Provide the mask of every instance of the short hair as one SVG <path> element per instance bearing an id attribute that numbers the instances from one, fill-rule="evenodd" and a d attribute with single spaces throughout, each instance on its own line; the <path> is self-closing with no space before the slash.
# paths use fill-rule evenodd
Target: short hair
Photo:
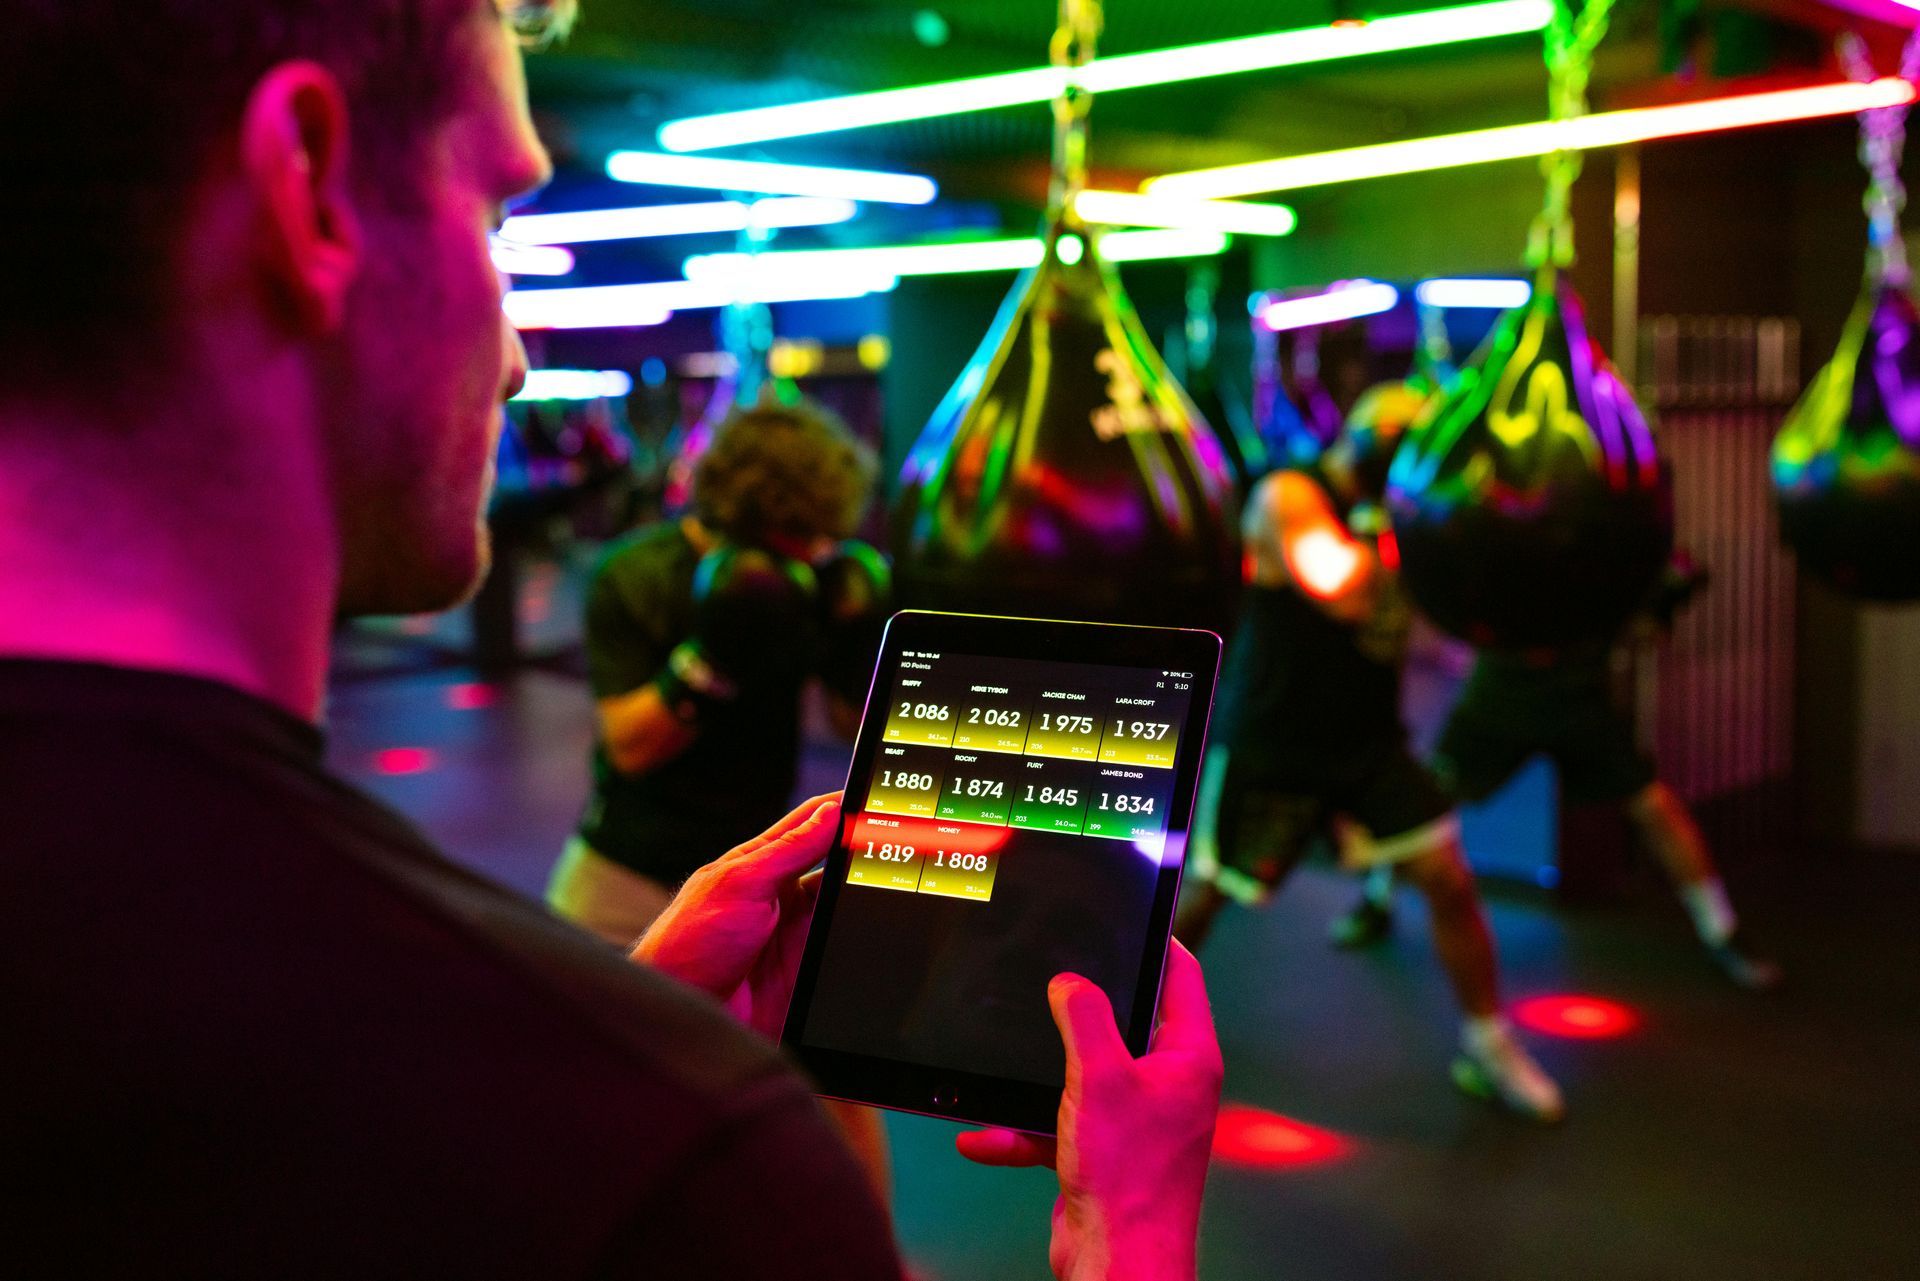
<path id="1" fill-rule="evenodd" d="M 694 469 L 693 512 L 704 526 L 733 542 L 758 546 L 774 535 L 801 540 L 852 535 L 865 512 L 877 468 L 874 455 L 837 416 L 817 404 L 763 405 L 738 409 L 723 423 Z"/>
<path id="2" fill-rule="evenodd" d="M 193 183 L 217 148 L 232 135 L 252 88 L 272 66 L 298 58 L 319 62 L 339 77 L 350 99 L 354 148 L 383 190 L 404 190 L 404 159 L 460 103 L 459 30 L 491 10 L 531 44 L 563 31 L 573 16 L 574 0 L 349 0 L 14 0 L 0 34 L 0 170 L 12 190 L 0 206 L 0 239 L 10 258 L 0 277 L 0 352 L 9 363 L 8 386 L 70 392 L 135 365 L 170 319 L 169 281 Z"/>

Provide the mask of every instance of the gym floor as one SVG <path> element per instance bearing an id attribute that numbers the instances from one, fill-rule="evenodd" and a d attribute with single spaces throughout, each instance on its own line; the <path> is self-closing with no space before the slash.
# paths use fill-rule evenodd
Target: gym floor
<path id="1" fill-rule="evenodd" d="M 1455 1026 L 1418 903 L 1402 895 L 1395 939 L 1366 954 L 1342 954 L 1324 943 L 1327 921 L 1351 900 L 1351 884 L 1327 868 L 1307 868 L 1268 912 L 1228 914 L 1203 955 L 1226 1059 L 1228 1103 L 1203 1229 L 1200 1268 L 1207 1281 L 1283 1278 L 1920 1278 L 1920 1100 L 1920 972 L 1910 916 L 1920 903 L 1920 860 L 1910 855 L 1839 855 L 1806 848 L 1723 850 L 1736 901 L 1790 974 L 1785 991 L 1763 998 L 1734 991 L 1700 958 L 1672 899 L 1650 882 L 1622 903 L 1574 912 L 1517 883 L 1487 885 L 1510 998 L 1576 995 L 1619 1003 L 1633 1024 L 1612 1037 L 1527 1035 L 1567 1091 L 1571 1119 L 1555 1130 L 1532 1128 L 1458 1095 L 1446 1077 Z M 563 670 L 530 669 L 496 686 L 432 663 L 429 625 L 344 634 L 329 726 L 333 764 L 413 818 L 455 858 L 527 894 L 537 894 L 584 798 L 591 708 L 583 683 Z M 892 1115 L 898 1232 L 908 1260 L 929 1280 L 1045 1278 L 1051 1175 L 973 1168 L 953 1153 L 950 1124 Z M 1468 828 L 1523 843 L 1542 828 L 1539 789 L 1519 789 Z M 845 748 L 820 739 L 807 745 L 804 791 L 831 790 L 844 778 Z"/>

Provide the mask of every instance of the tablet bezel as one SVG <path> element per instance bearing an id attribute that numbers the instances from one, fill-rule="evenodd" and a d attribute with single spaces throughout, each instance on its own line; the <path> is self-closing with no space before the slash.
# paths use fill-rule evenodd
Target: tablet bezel
<path id="1" fill-rule="evenodd" d="M 1166 848 L 1148 921 L 1147 944 L 1132 1005 L 1121 1021 L 1122 1038 L 1136 1057 L 1146 1052 L 1151 1038 L 1173 918 L 1186 859 L 1186 847 L 1219 666 L 1222 639 L 1208 631 L 903 610 L 889 621 L 861 720 L 846 786 L 848 795 L 864 795 L 882 742 L 888 703 L 874 697 L 883 673 L 891 680 L 904 649 L 1191 672 L 1193 687 L 1177 756 Z M 975 1124 L 1001 1126 L 1049 1136 L 1056 1130 L 1059 1088 L 802 1045 L 799 1038 L 815 989 L 836 904 L 849 872 L 848 828 L 855 811 L 844 810 L 825 872 L 781 1040 L 813 1077 L 822 1096 Z"/>

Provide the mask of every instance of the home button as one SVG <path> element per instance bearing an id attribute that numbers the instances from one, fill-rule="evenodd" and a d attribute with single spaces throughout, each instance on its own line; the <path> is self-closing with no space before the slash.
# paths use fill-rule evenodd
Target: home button
<path id="1" fill-rule="evenodd" d="M 932 1106 L 936 1109 L 944 1112 L 951 1111 L 957 1106 L 958 1100 L 957 1093 L 950 1085 L 941 1085 L 934 1089 L 931 1099 Z"/>

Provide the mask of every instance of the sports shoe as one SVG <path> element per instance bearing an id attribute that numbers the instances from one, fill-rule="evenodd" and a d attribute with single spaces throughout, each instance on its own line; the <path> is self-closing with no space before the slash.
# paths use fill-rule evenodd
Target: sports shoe
<path id="1" fill-rule="evenodd" d="M 1710 958 L 1732 983 L 1748 991 L 1759 992 L 1771 991 L 1780 985 L 1784 977 L 1783 969 L 1777 963 L 1752 955 L 1742 931 L 1737 931 L 1719 945 L 1710 945 L 1707 950 Z"/>
<path id="2" fill-rule="evenodd" d="M 1502 1022 L 1483 1035 L 1470 1028 L 1462 1034 L 1461 1052 L 1452 1065 L 1452 1076 L 1457 1086 L 1470 1095 L 1495 1102 L 1522 1117 L 1546 1124 L 1562 1120 L 1565 1110 L 1562 1092 Z"/>
<path id="3" fill-rule="evenodd" d="M 1364 895 L 1350 910 L 1333 920 L 1328 929 L 1329 940 L 1334 946 L 1345 949 L 1357 949 L 1367 947 L 1385 940 L 1393 931 L 1393 911 L 1391 903 L 1378 902 Z"/>

